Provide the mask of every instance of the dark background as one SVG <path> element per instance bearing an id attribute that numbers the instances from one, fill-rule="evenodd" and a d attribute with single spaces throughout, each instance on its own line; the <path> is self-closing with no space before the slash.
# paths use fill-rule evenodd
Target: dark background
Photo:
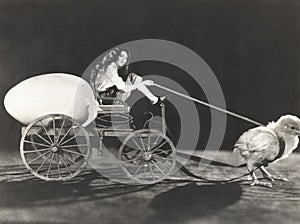
<path id="1" fill-rule="evenodd" d="M 0 0 L 0 92 L 2 101 L 5 94 L 12 86 L 25 79 L 34 75 L 50 72 L 63 72 L 76 74 L 80 76 L 91 62 L 102 53 L 112 47 L 132 40 L 153 38 L 174 41 L 191 49 L 203 58 L 215 73 L 223 90 L 228 108 L 263 123 L 276 119 L 281 115 L 289 113 L 299 115 L 300 111 L 299 93 L 300 57 L 300 2 L 296 0 L 277 1 L 273 0 L 234 1 L 216 0 L 188 0 L 184 1 L 164 0 L 126 0 L 102 1 L 54 0 L 48 1 L 26 0 Z M 17 151 L 20 137 L 20 124 L 8 115 L 1 104 L 0 111 L 1 123 L 0 134 L 1 138 L 0 145 L 1 150 L 13 150 Z M 254 126 L 243 121 L 229 117 L 226 134 L 222 148 L 229 150 L 241 132 Z M 209 134 L 209 114 L 207 108 L 202 108 L 204 112 L 200 114 L 208 117 L 200 117 L 205 130 L 203 142 L 199 143 L 199 148 L 205 145 L 205 136 Z M 187 87 L 189 81 L 181 78 Z M 141 73 L 144 66 L 138 66 Z"/>

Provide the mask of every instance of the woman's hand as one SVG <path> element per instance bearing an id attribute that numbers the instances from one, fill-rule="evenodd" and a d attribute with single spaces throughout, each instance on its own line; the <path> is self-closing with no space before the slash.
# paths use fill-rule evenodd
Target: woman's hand
<path id="1" fill-rule="evenodd" d="M 141 82 L 146 86 L 151 86 L 155 83 L 151 80 L 145 80 Z"/>

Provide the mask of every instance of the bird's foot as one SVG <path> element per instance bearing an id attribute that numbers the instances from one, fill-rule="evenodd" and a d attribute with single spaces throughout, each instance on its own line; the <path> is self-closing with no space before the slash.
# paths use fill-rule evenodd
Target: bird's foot
<path id="1" fill-rule="evenodd" d="M 286 182 L 290 181 L 286 178 L 273 176 L 271 177 L 275 180 L 277 180 Z"/>
<path id="2" fill-rule="evenodd" d="M 275 181 L 274 177 L 271 175 L 265 175 L 264 173 L 263 178 L 266 179 L 267 179 L 273 182 Z"/>
<path id="3" fill-rule="evenodd" d="M 272 188 L 272 184 L 268 182 L 264 182 L 256 180 L 255 180 L 249 185 L 251 186 L 253 186 L 257 185 L 265 187 Z"/>
<path id="4" fill-rule="evenodd" d="M 249 176 L 248 174 L 247 179 L 249 181 L 253 180 L 253 178 L 250 174 Z"/>
<path id="5" fill-rule="evenodd" d="M 271 175 L 264 175 L 264 178 L 267 179 L 271 180 L 273 182 L 276 180 L 287 182 L 288 182 L 288 179 L 287 178 L 279 177 Z"/>

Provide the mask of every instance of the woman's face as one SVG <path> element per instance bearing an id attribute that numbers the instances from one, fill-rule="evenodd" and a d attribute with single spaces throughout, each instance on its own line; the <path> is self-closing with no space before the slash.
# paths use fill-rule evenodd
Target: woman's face
<path id="1" fill-rule="evenodd" d="M 125 51 L 121 51 L 121 52 L 117 60 L 116 64 L 120 67 L 121 67 L 125 65 L 128 59 L 128 53 Z"/>

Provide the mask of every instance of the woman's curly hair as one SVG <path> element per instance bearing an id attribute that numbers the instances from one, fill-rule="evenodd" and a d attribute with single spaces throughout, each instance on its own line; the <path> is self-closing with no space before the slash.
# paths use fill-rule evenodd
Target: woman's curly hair
<path id="1" fill-rule="evenodd" d="M 120 56 L 121 52 L 125 51 L 129 58 L 129 51 L 122 49 L 116 47 L 110 50 L 106 53 L 104 55 L 100 60 L 94 67 L 91 72 L 90 79 L 90 83 L 94 92 L 96 93 L 97 91 L 95 87 L 95 81 L 98 74 L 105 73 L 106 70 L 108 66 L 112 63 L 117 61 L 119 56 Z M 126 74 L 128 71 L 128 63 L 126 63 L 125 68 Z"/>

